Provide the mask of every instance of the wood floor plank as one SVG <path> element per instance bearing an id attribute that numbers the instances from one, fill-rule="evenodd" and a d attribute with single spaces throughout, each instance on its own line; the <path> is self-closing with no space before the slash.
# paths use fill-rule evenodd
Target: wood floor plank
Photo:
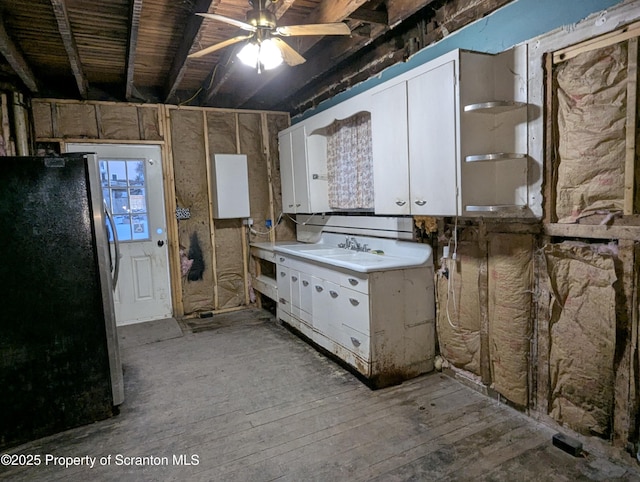
<path id="1" fill-rule="evenodd" d="M 550 445 L 548 428 L 442 374 L 429 374 L 383 390 L 371 391 L 354 376 L 275 323 L 256 317 L 255 311 L 248 311 L 244 322 L 242 311 L 216 322 L 198 323 L 198 332 L 122 350 L 126 400 L 119 416 L 8 449 L 11 454 L 50 454 L 58 456 L 127 457 L 168 457 L 168 464 L 82 466 L 64 467 L 45 463 L 37 467 L 0 466 L 0 479 L 16 481 L 183 481 L 298 481 L 489 480 L 503 481 L 522 480 L 640 480 L 637 467 L 592 454 L 578 460 Z M 175 463 L 188 461 L 193 454 L 199 463 L 187 465 Z"/>

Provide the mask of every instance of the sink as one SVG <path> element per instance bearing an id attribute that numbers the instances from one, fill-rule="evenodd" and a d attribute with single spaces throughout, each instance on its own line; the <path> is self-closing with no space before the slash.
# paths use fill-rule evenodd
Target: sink
<path id="1" fill-rule="evenodd" d="M 309 249 L 302 249 L 296 250 L 302 253 L 318 255 L 318 256 L 337 255 L 342 254 L 346 252 L 346 250 L 342 248 L 311 248 Z"/>
<path id="2" fill-rule="evenodd" d="M 345 235 L 333 233 L 322 233 L 322 242 L 279 245 L 275 247 L 275 252 L 330 266 L 363 273 L 418 267 L 427 264 L 431 265 L 431 247 L 425 244 L 360 236 L 356 239 L 362 245 L 370 246 L 385 254 L 374 254 L 373 252 L 359 251 L 338 247 L 338 243 L 344 243 Z"/>
<path id="3" fill-rule="evenodd" d="M 339 260 L 346 261 L 351 263 L 364 264 L 368 265 L 381 263 L 389 260 L 389 258 L 382 255 L 377 255 L 364 252 L 352 251 L 348 251 L 342 250 L 341 249 L 342 253 L 334 254 L 329 254 L 325 255 L 325 256 L 334 260 Z"/>

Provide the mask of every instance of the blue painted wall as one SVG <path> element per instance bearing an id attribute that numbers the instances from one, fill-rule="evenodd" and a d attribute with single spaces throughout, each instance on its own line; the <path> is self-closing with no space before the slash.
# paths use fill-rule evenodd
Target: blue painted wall
<path id="1" fill-rule="evenodd" d="M 473 23 L 418 52 L 406 62 L 389 67 L 380 74 L 367 80 L 336 96 L 323 102 L 316 109 L 311 109 L 291 120 L 296 123 L 420 65 L 458 48 L 491 53 L 497 53 L 562 26 L 574 24 L 595 12 L 599 12 L 622 2 L 621 0 L 516 0 L 488 16 Z"/>

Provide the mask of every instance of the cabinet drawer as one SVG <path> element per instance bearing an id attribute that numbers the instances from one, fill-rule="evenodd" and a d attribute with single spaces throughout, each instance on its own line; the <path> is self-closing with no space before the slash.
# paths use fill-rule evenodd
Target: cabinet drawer
<path id="1" fill-rule="evenodd" d="M 278 266 L 276 275 L 277 279 L 276 281 L 278 293 L 278 300 L 279 304 L 283 305 L 287 304 L 287 310 L 289 313 L 290 309 L 289 307 L 291 300 L 291 292 L 290 275 L 289 268 L 282 266 Z"/>
<path id="2" fill-rule="evenodd" d="M 368 336 L 370 333 L 369 306 L 369 296 L 361 293 L 357 291 L 343 288 L 340 301 L 339 317 L 342 324 L 360 332 L 361 333 Z"/>
<path id="3" fill-rule="evenodd" d="M 340 277 L 339 284 L 344 287 L 354 290 L 358 291 L 364 294 L 368 294 L 368 276 L 360 274 L 340 273 Z"/>
<path id="4" fill-rule="evenodd" d="M 275 253 L 275 262 L 280 266 L 290 266 L 291 264 L 291 259 L 286 255 L 279 253 Z"/>
<path id="5" fill-rule="evenodd" d="M 341 332 L 341 337 L 340 344 L 347 349 L 366 361 L 370 361 L 370 337 L 359 332 L 346 325 L 343 324 Z"/>

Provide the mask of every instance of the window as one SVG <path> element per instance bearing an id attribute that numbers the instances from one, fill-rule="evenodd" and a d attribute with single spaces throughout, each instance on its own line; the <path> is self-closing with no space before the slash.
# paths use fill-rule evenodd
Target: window
<path id="1" fill-rule="evenodd" d="M 104 160 L 100 160 L 100 174 L 104 200 L 113 214 L 119 241 L 134 241 L 150 239 L 149 231 L 148 208 L 146 193 L 146 180 L 144 160 L 131 159 L 123 160 Z"/>

